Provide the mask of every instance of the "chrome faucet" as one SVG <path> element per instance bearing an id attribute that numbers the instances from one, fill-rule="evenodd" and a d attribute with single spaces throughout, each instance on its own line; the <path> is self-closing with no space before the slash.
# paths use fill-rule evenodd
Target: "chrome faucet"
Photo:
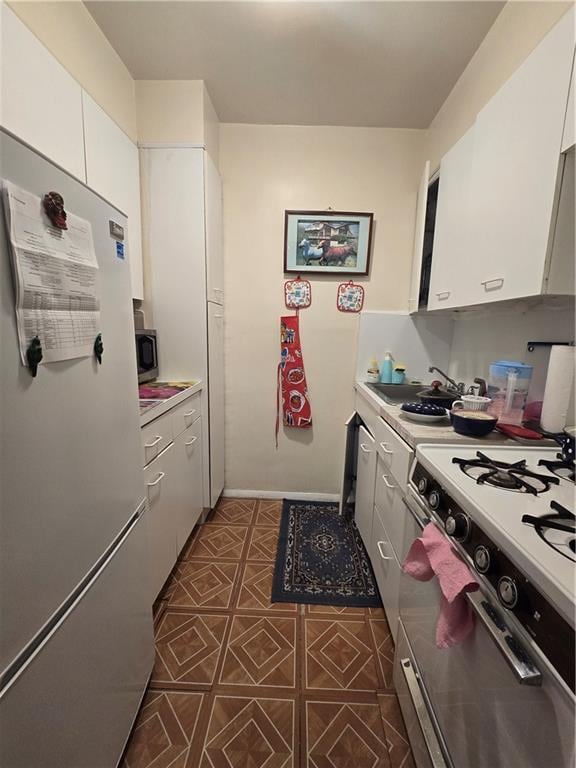
<path id="1" fill-rule="evenodd" d="M 446 388 L 460 394 L 465 394 L 466 390 L 466 386 L 464 382 L 458 383 L 448 376 L 448 375 L 438 368 L 434 366 L 430 366 L 428 370 L 431 374 L 435 371 L 441 375 L 446 381 L 450 386 Z"/>

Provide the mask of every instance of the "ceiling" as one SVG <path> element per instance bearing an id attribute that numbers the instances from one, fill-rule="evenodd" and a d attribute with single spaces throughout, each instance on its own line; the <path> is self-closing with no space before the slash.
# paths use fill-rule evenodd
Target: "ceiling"
<path id="1" fill-rule="evenodd" d="M 370 126 L 427 128 L 505 3 L 487 0 L 362 2 L 246 2 L 146 0 L 99 0 L 85 4 L 135 79 L 204 79 L 221 122 L 276 124 Z"/>

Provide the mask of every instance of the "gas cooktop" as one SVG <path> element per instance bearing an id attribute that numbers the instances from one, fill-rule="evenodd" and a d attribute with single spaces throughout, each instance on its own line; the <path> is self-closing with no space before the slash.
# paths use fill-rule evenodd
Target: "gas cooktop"
<path id="1" fill-rule="evenodd" d="M 420 445 L 416 450 L 417 463 L 426 471 L 415 471 L 414 478 L 420 494 L 426 494 L 432 509 L 444 491 L 466 513 L 456 517 L 456 524 L 466 525 L 466 517 L 481 527 L 500 549 L 530 578 L 565 617 L 574 625 L 576 538 L 574 515 L 576 487 L 568 472 L 564 475 L 552 471 L 559 457 L 556 448 L 508 447 L 489 446 L 484 453 L 479 451 L 476 446 L 448 445 Z M 437 481 L 438 487 L 429 493 L 422 487 L 429 481 Z"/>

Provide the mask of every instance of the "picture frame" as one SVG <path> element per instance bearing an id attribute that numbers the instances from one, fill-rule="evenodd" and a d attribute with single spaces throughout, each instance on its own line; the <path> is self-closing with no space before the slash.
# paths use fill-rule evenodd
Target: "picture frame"
<path id="1" fill-rule="evenodd" d="M 373 213 L 366 212 L 320 211 L 285 210 L 284 244 L 284 273 L 335 275 L 369 275 L 373 228 Z"/>

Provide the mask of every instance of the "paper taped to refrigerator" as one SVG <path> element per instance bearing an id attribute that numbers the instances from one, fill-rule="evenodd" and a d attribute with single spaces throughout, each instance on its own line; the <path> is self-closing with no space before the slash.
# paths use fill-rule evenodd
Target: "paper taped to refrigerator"
<path id="1" fill-rule="evenodd" d="M 68 230 L 61 230 L 51 225 L 44 213 L 41 199 L 5 180 L 3 184 L 4 205 L 14 273 L 16 313 L 20 351 L 23 364 L 26 365 L 26 351 L 32 339 L 38 335 L 42 346 L 44 363 L 92 355 L 95 339 L 100 329 L 100 306 L 98 294 L 98 266 L 94 247 L 91 223 L 70 213 L 66 214 Z"/>

